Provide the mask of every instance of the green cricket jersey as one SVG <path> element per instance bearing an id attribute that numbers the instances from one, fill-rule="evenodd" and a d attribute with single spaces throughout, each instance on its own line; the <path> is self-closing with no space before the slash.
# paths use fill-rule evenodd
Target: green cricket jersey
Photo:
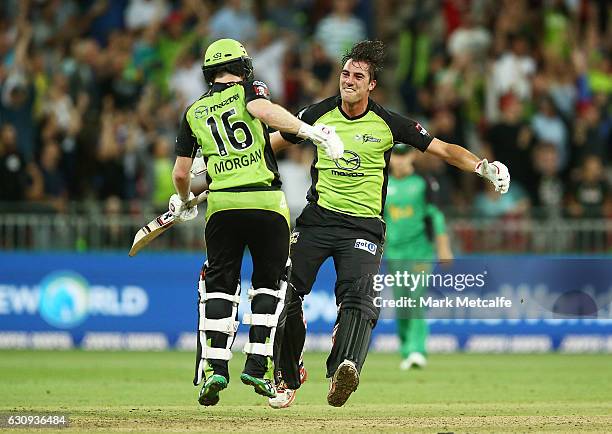
<path id="1" fill-rule="evenodd" d="M 325 124 L 333 127 L 344 143 L 345 149 L 343 157 L 335 162 L 327 157 L 324 151 L 319 148 L 311 168 L 312 185 L 307 196 L 308 202 L 315 202 L 323 208 L 357 217 L 382 217 L 386 194 L 388 175 L 388 164 L 392 148 L 397 143 L 406 143 L 424 152 L 433 139 L 419 123 L 398 114 L 388 111 L 370 99 L 366 112 L 356 117 L 349 117 L 342 109 L 340 96 L 334 96 L 307 107 L 298 113 L 298 117 L 310 124 Z M 298 136 L 282 132 L 284 138 L 294 144 L 302 140 Z"/>
<path id="2" fill-rule="evenodd" d="M 200 147 L 208 169 L 207 177 L 210 193 L 208 199 L 207 218 L 215 212 L 230 209 L 266 209 L 278 212 L 289 220 L 288 209 L 284 195 L 280 189 L 281 184 L 274 155 L 272 151 L 266 126 L 259 120 L 251 115 L 246 108 L 247 103 L 259 98 L 269 99 L 269 92 L 265 83 L 256 80 L 247 82 L 229 83 L 214 83 L 209 91 L 187 108 L 177 137 L 176 152 L 178 156 L 194 157 Z"/>
<path id="3" fill-rule="evenodd" d="M 387 260 L 435 260 L 435 247 L 433 237 L 446 233 L 444 216 L 431 201 L 431 196 L 437 189 L 437 182 L 433 180 L 427 180 L 416 173 L 403 178 L 389 177 L 388 192 L 384 213 L 387 229 L 385 256 Z"/>

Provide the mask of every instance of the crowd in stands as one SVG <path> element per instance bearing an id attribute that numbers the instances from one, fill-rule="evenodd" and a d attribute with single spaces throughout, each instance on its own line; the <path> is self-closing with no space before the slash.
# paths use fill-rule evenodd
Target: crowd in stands
<path id="1" fill-rule="evenodd" d="M 316 0 L 6 0 L 0 3 L 0 202 L 32 206 L 51 212 L 66 212 L 71 203 L 100 202 L 127 212 L 137 212 L 145 205 L 163 209 L 174 190 L 170 176 L 174 158 L 173 146 L 179 122 L 186 107 L 207 90 L 201 71 L 202 53 L 213 39 L 228 37 L 242 41 L 253 59 L 256 77 L 268 83 L 273 99 L 293 111 L 337 92 L 340 56 L 355 42 L 367 38 L 383 39 L 388 49 L 387 64 L 372 97 L 389 108 L 419 120 L 435 137 L 467 147 L 480 155 L 506 163 L 513 178 L 509 194 L 499 197 L 474 176 L 466 176 L 426 155 L 418 161 L 418 168 L 437 176 L 441 207 L 488 217 L 532 215 L 542 218 L 575 217 L 598 218 L 612 215 L 610 150 L 612 141 L 612 3 L 605 0 L 430 0 L 416 1 Z M 299 146 L 282 156 L 279 164 L 294 212 L 304 203 L 312 148 Z"/>

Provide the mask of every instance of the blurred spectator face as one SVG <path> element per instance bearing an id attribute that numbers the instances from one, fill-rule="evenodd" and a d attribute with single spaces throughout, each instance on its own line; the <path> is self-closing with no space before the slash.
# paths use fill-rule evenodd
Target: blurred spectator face
<path id="1" fill-rule="evenodd" d="M 545 74 L 540 72 L 533 75 L 532 80 L 532 86 L 533 94 L 537 96 L 538 95 L 544 95 L 548 92 L 549 81 Z"/>
<path id="2" fill-rule="evenodd" d="M 551 177 L 557 175 L 559 164 L 559 155 L 556 147 L 549 143 L 541 143 L 536 149 L 534 153 L 534 163 L 536 170 L 545 176 Z"/>
<path id="3" fill-rule="evenodd" d="M 523 107 L 521 101 L 517 97 L 512 94 L 507 94 L 502 97 L 500 101 L 500 107 L 502 111 L 502 115 L 505 121 L 509 123 L 515 123 L 519 121 L 522 117 Z"/>
<path id="4" fill-rule="evenodd" d="M 26 101 L 28 93 L 24 85 L 20 84 L 12 89 L 9 96 L 10 100 L 10 106 L 15 107 L 19 107 Z"/>
<path id="5" fill-rule="evenodd" d="M 42 150 L 40 163 L 42 168 L 50 171 L 55 169 L 58 165 L 61 156 L 61 152 L 58 145 L 54 141 L 45 145 Z"/>
<path id="6" fill-rule="evenodd" d="M 312 52 L 312 56 L 314 61 L 317 62 L 327 61 L 328 59 L 327 55 L 324 50 L 321 44 L 317 42 L 313 42 L 311 46 Z"/>
<path id="7" fill-rule="evenodd" d="M 68 92 L 69 86 L 68 78 L 63 74 L 59 73 L 54 75 L 53 80 L 53 91 L 56 96 L 64 94 Z"/>
<path id="8" fill-rule="evenodd" d="M 593 155 L 586 157 L 583 163 L 583 170 L 582 177 L 585 182 L 596 182 L 600 180 L 602 176 L 603 172 L 603 167 L 601 159 L 598 156 Z"/>
<path id="9" fill-rule="evenodd" d="M 375 88 L 376 84 L 375 80 L 370 81 L 369 66 L 367 62 L 355 62 L 351 59 L 349 59 L 344 66 L 340 76 L 340 91 L 342 100 L 350 104 L 356 103 L 368 97 L 370 92 Z"/>
<path id="10" fill-rule="evenodd" d="M 99 57 L 99 48 L 98 44 L 94 41 L 90 39 L 80 39 L 76 40 L 72 48 L 74 57 L 79 63 L 92 65 L 96 64 Z"/>
<path id="11" fill-rule="evenodd" d="M 174 12 L 169 15 L 167 21 L 166 20 L 168 34 L 175 39 L 179 38 L 183 33 L 183 22 L 184 18 L 180 12 Z"/>
<path id="12" fill-rule="evenodd" d="M 538 108 L 539 106 L 539 111 L 544 115 L 548 117 L 554 117 L 555 115 L 555 111 L 551 102 L 548 98 L 542 98 L 539 103 Z"/>
<path id="13" fill-rule="evenodd" d="M 414 172 L 413 165 L 415 154 L 416 153 L 412 151 L 407 151 L 409 152 L 401 153 L 393 152 L 391 156 L 390 162 L 390 166 L 391 172 L 394 176 L 399 178 L 407 176 Z"/>
<path id="14" fill-rule="evenodd" d="M 511 48 L 514 53 L 518 56 L 523 56 L 528 54 L 528 49 L 529 47 L 527 41 L 524 37 L 520 36 L 517 36 L 512 39 Z"/>
<path id="15" fill-rule="evenodd" d="M 434 130 L 436 131 L 436 134 L 449 134 L 453 132 L 455 128 L 455 117 L 451 111 L 445 109 L 443 110 L 439 110 L 435 115 L 433 121 Z"/>
<path id="16" fill-rule="evenodd" d="M 51 22 L 55 20 L 55 17 L 57 13 L 57 9 L 58 9 L 60 5 L 60 1 L 56 0 L 50 0 L 52 1 L 48 1 L 44 4 L 43 11 L 43 15 L 46 20 Z"/>
<path id="17" fill-rule="evenodd" d="M 15 151 L 16 147 L 16 130 L 12 125 L 8 124 L 3 126 L 0 130 L 0 140 L 2 148 L 1 150 L 5 152 L 10 152 Z"/>
<path id="18" fill-rule="evenodd" d="M 93 66 L 97 64 L 100 58 L 100 47 L 96 41 L 92 39 L 88 39 L 83 41 L 82 42 L 83 55 L 85 63 Z"/>
<path id="19" fill-rule="evenodd" d="M 104 209 L 105 215 L 118 215 L 121 213 L 122 209 L 122 204 L 120 199 L 116 196 L 110 196 L 105 202 Z"/>
<path id="20" fill-rule="evenodd" d="M 111 60 L 112 64 L 112 70 L 115 76 L 120 76 L 129 62 L 131 58 L 130 53 L 124 52 L 117 52 Z"/>
<path id="21" fill-rule="evenodd" d="M 447 79 L 441 81 L 436 87 L 435 96 L 434 94 L 435 101 L 435 105 L 439 107 L 447 107 L 456 104 L 458 99 L 458 95 L 455 87 L 454 82 L 450 77 L 445 78 Z"/>
<path id="22" fill-rule="evenodd" d="M 228 7 L 236 10 L 240 10 L 242 7 L 242 0 L 229 0 L 227 3 Z"/>
<path id="23" fill-rule="evenodd" d="M 333 8 L 334 12 L 335 13 L 339 15 L 346 15 L 351 14 L 354 4 L 352 0 L 335 0 L 333 4 Z"/>
<path id="24" fill-rule="evenodd" d="M 600 114 L 597 108 L 593 105 L 590 105 L 585 109 L 584 114 L 584 118 L 587 124 L 594 127 L 598 125 L 599 123 L 600 118 Z"/>
<path id="25" fill-rule="evenodd" d="M 42 52 L 38 51 L 33 54 L 31 61 L 32 70 L 39 73 L 44 73 L 45 71 L 45 60 L 43 55 Z"/>

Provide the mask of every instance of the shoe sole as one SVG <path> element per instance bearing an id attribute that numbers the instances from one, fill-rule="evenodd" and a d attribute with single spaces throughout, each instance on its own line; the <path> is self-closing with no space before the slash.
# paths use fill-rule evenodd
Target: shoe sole
<path id="1" fill-rule="evenodd" d="M 271 393 L 266 389 L 259 384 L 255 379 L 247 374 L 242 374 L 240 378 L 243 384 L 252 386 L 257 394 L 270 398 L 275 398 L 277 393 Z"/>
<path id="2" fill-rule="evenodd" d="M 328 394 L 327 400 L 329 405 L 336 407 L 340 407 L 344 405 L 350 396 L 357 388 L 359 384 L 359 377 L 356 368 L 350 364 L 341 364 L 334 374 L 332 381 L 332 388 Z"/>
<path id="3" fill-rule="evenodd" d="M 279 406 L 274 405 L 269 401 L 268 403 L 271 408 L 276 409 L 281 409 L 286 408 L 292 405 L 295 399 L 296 392 L 295 389 L 290 399 L 285 403 Z"/>
<path id="4" fill-rule="evenodd" d="M 216 405 L 219 401 L 219 395 L 218 395 L 220 391 L 226 388 L 225 384 L 216 382 L 211 384 L 206 393 L 198 398 L 199 403 L 204 406 L 212 406 Z M 215 395 L 210 396 L 211 392 Z"/>

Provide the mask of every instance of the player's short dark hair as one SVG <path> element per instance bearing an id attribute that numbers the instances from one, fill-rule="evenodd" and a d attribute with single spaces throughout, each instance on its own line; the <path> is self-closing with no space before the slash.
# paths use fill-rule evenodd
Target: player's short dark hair
<path id="1" fill-rule="evenodd" d="M 248 65 L 243 61 L 241 60 L 238 60 L 223 64 L 216 67 L 208 68 L 203 68 L 203 72 L 206 80 L 208 83 L 212 83 L 219 76 L 225 73 L 227 73 L 241 77 L 248 80 L 252 78 L 252 67 L 249 60 Z"/>
<path id="2" fill-rule="evenodd" d="M 366 40 L 358 43 L 353 46 L 352 49 L 345 54 L 342 59 L 342 65 L 345 65 L 349 59 L 358 62 L 364 62 L 368 63 L 369 67 L 370 80 L 376 80 L 378 72 L 382 69 L 385 54 L 384 51 L 384 45 L 382 41 L 378 40 Z"/>

